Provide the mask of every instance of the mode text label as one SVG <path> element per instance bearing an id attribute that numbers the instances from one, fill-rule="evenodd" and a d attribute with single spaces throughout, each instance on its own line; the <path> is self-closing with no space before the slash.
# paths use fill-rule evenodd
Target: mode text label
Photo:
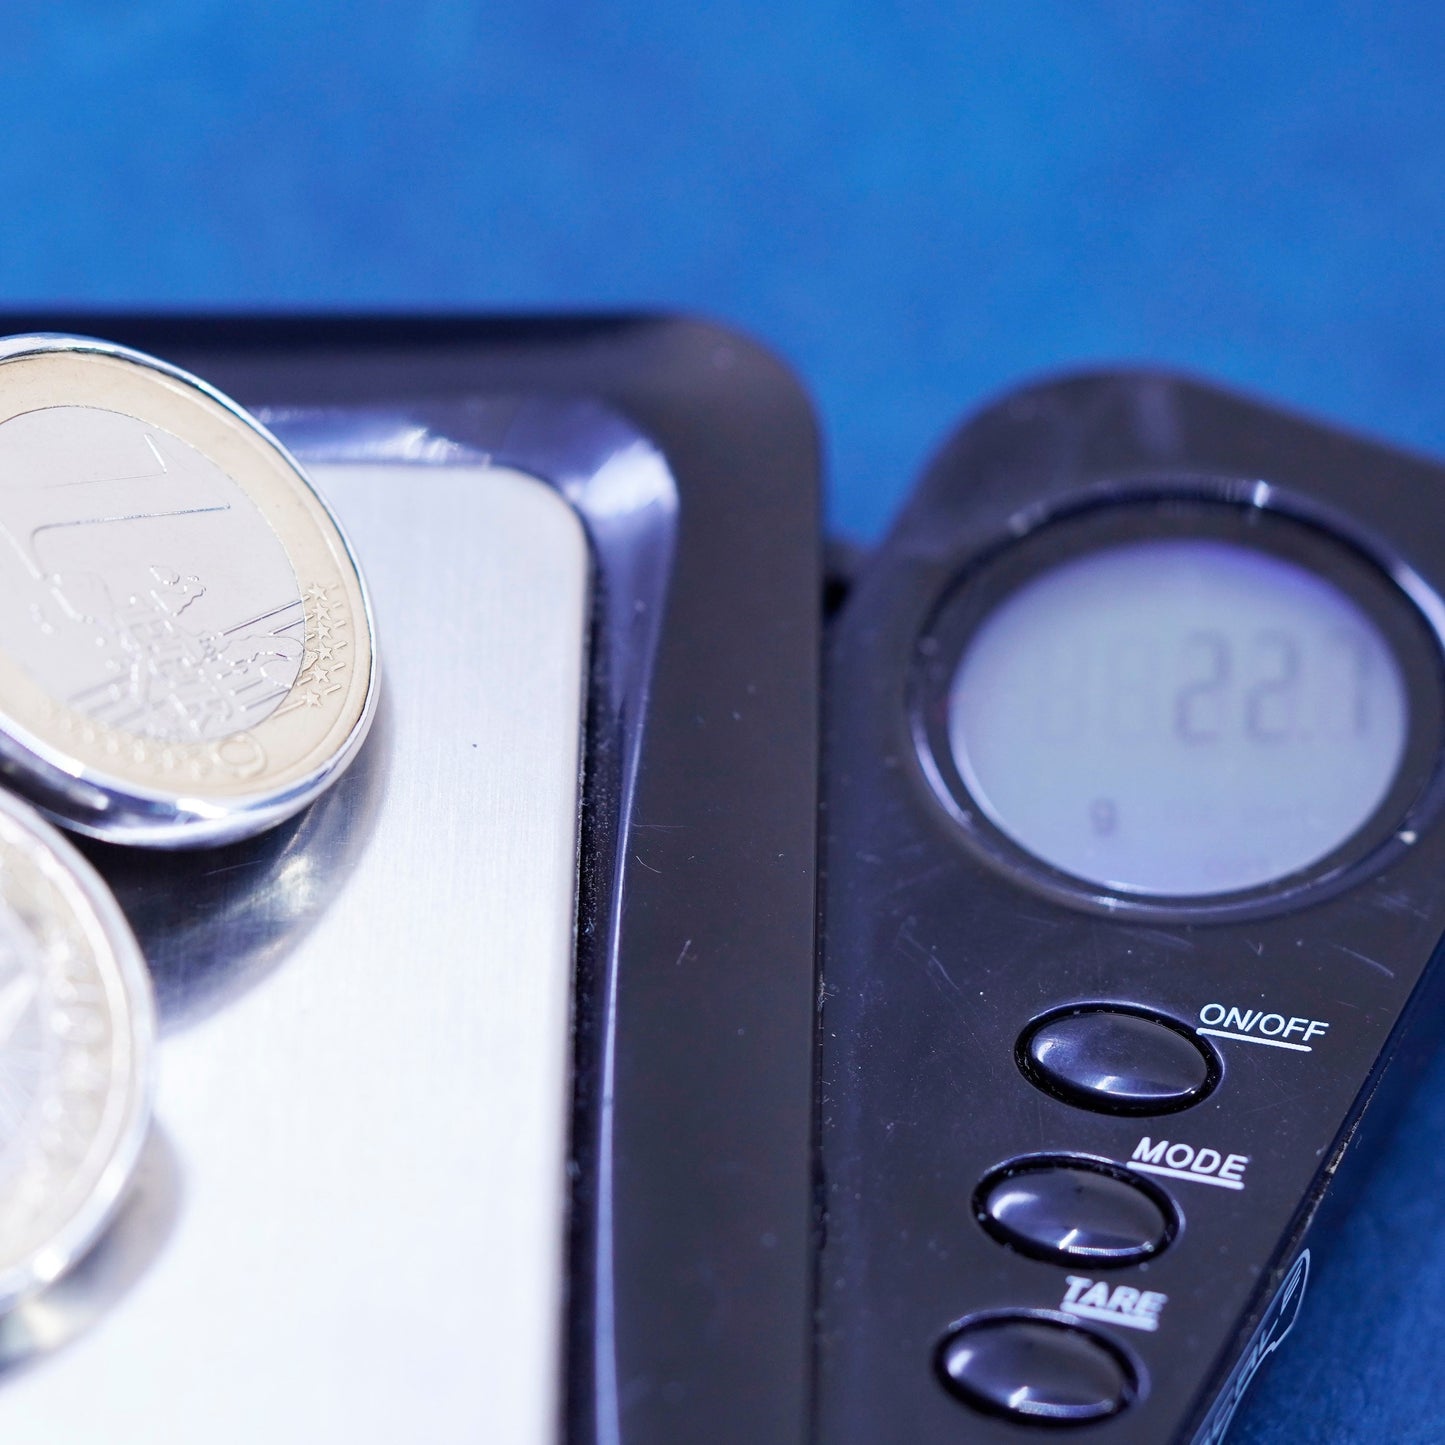
<path id="1" fill-rule="evenodd" d="M 1157 1141 L 1145 1135 L 1137 1144 L 1129 1161 L 1130 1167 L 1136 1170 L 1236 1190 L 1245 1189 L 1245 1171 L 1250 1157 L 1235 1153 L 1222 1153 L 1214 1149 L 1161 1139 Z"/>

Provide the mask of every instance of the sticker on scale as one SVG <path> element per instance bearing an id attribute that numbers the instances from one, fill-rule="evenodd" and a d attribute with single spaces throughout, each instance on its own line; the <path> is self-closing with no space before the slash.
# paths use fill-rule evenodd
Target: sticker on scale
<path id="1" fill-rule="evenodd" d="M 1200 1009 L 1196 1032 L 1201 1035 L 1234 1040 L 1297 1052 L 1312 1052 L 1316 1044 L 1310 1041 L 1322 1039 L 1330 1026 L 1326 1021 L 1284 1014 L 1265 1009 L 1243 1008 L 1212 1002 Z"/>
<path id="2" fill-rule="evenodd" d="M 1147 1135 L 1141 1138 L 1127 1163 L 1134 1170 L 1238 1191 L 1245 1189 L 1245 1173 L 1250 1157 L 1236 1153 L 1224 1153 L 1214 1149 L 1161 1139 L 1156 1140 Z"/>
<path id="3" fill-rule="evenodd" d="M 1237 1411 L 1261 1366 L 1276 1351 L 1293 1329 L 1303 1304 L 1310 1271 L 1310 1252 L 1307 1248 L 1296 1260 L 1264 1314 L 1251 1341 L 1220 1392 L 1210 1413 L 1194 1438 L 1193 1445 L 1221 1445 Z"/>
<path id="4" fill-rule="evenodd" d="M 1159 1318 L 1168 1298 L 1165 1294 L 1124 1285 L 1114 1285 L 1084 1277 L 1071 1275 L 1066 1277 L 1066 1291 L 1059 1307 L 1060 1311 L 1077 1317 L 1104 1322 L 1132 1329 L 1153 1332 L 1159 1328 Z"/>

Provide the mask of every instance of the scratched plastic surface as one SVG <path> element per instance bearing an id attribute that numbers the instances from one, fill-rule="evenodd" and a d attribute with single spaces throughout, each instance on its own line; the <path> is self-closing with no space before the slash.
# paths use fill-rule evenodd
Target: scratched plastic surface
<path id="1" fill-rule="evenodd" d="M 1006 1441 L 1012 1426 L 972 1413 L 922 1382 L 941 1334 L 965 1314 L 1024 1308 L 1083 1320 L 1141 1360 L 1150 1386 L 1136 1403 L 1092 1431 L 1121 1445 L 1220 1440 L 1240 1399 L 1297 1355 L 1296 1330 L 1317 1311 L 1336 1233 L 1305 1234 L 1320 1189 L 1335 1190 L 1393 1118 L 1392 1070 L 1360 1119 L 1383 1060 L 1434 1045 L 1442 979 L 1432 961 L 1445 925 L 1439 881 L 1445 870 L 1439 723 L 1445 545 L 1440 468 L 1179 377 L 1106 372 L 1025 389 L 975 418 L 952 439 L 850 598 L 835 631 L 828 750 L 823 1036 L 823 1167 L 829 1212 L 822 1273 L 820 1440 L 835 1445 L 879 1439 Z M 1265 504 L 1327 517 L 1382 577 L 1404 579 L 1389 616 L 1399 616 L 1417 762 L 1407 789 L 1332 872 L 1269 897 L 1154 905 L 1092 897 L 985 841 L 909 751 L 926 743 L 897 699 L 918 697 L 933 655 L 914 647 L 959 572 L 1050 512 L 1089 500 L 1149 536 L 1189 515 L 1185 492 L 1238 518 Z M 1070 1153 L 1094 1156 L 1166 1189 L 1184 1216 L 1178 1239 L 1156 1257 L 1111 1274 L 1012 1255 L 959 1215 L 981 1178 L 1007 1160 Z M 1191 1108 L 1158 1117 L 1112 1116 L 1044 1096 L 1018 1069 L 1011 1044 L 1040 1014 L 1106 1000 L 1156 1011 L 1202 1033 L 1224 1062 L 1220 1086 Z M 1395 1237 L 1399 1260 L 1434 1247 L 1440 1195 L 1432 1177 L 1418 1200 L 1416 1240 Z M 1419 1390 L 1399 1407 L 1399 1438 L 1431 1439 Z M 1347 1305 L 1361 1368 L 1374 1346 L 1376 1324 L 1360 1303 Z M 1394 1027 L 1419 1002 L 1413 1035 Z"/>

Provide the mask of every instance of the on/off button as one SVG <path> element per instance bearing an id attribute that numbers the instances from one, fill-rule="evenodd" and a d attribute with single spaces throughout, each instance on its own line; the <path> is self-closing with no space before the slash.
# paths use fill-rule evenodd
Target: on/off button
<path id="1" fill-rule="evenodd" d="M 1214 1051 L 1184 1026 L 1162 1016 L 1130 1005 L 1100 1004 L 1072 1008 L 1046 1016 L 1029 1027 L 1019 1041 L 1017 1056 L 1025 1075 L 1042 1090 L 1078 1106 L 1101 1112 L 1142 1115 L 1167 1113 L 1194 1105 L 1211 1091 L 1222 1073 Z"/>

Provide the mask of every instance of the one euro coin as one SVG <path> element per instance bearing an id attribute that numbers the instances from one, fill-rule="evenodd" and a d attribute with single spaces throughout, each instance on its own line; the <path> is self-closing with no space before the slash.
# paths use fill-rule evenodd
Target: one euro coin
<path id="1" fill-rule="evenodd" d="M 363 579 L 340 527 L 295 460 L 264 428 L 216 390 L 171 365 L 120 346 L 68 335 L 0 339 L 0 780 L 66 827 L 110 842 L 166 847 L 209 846 L 255 834 L 297 812 L 340 775 L 362 744 L 374 711 L 377 685 L 372 618 Z"/>
<path id="2" fill-rule="evenodd" d="M 152 993 L 147 969 L 121 912 L 95 871 L 55 829 L 19 801 L 0 793 L 0 1311 L 58 1277 L 88 1250 L 113 1214 L 138 1162 L 149 1118 L 154 1027 Z"/>

